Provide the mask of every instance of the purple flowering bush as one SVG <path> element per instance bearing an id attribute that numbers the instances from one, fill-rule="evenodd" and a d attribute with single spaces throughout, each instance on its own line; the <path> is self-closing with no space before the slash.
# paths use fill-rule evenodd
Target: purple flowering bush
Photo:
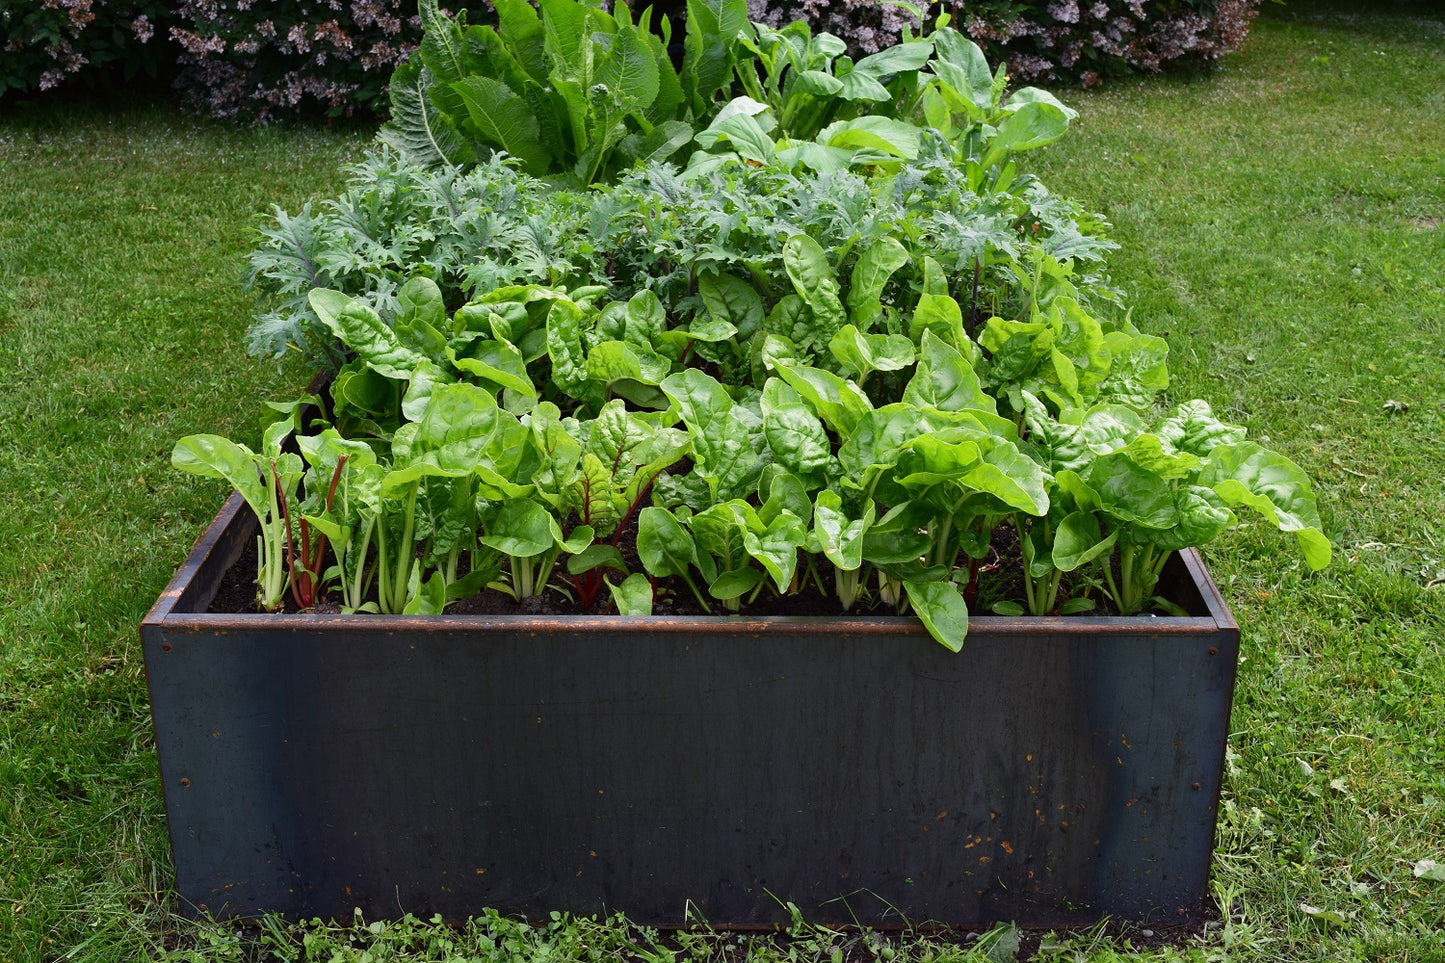
<path id="1" fill-rule="evenodd" d="M 154 76 L 161 63 L 165 25 L 170 21 L 170 5 L 158 0 L 0 0 L 0 96 L 8 91 L 35 92 L 50 90 L 86 71 L 119 66 L 127 78 L 143 71 Z"/>
<path id="2" fill-rule="evenodd" d="M 990 62 L 1006 62 L 1014 83 L 1075 82 L 1089 87 L 1107 77 L 1136 72 L 1157 72 L 1170 63 L 1205 68 L 1243 44 L 1260 0 L 975 0 L 941 5 L 957 26 L 982 47 Z M 903 27 L 916 28 L 917 20 L 903 9 L 881 0 L 748 0 L 750 18 L 777 28 L 799 17 L 845 40 L 856 53 L 871 53 L 898 41 Z M 935 16 L 941 8 L 931 5 L 928 15 Z"/>
<path id="3" fill-rule="evenodd" d="M 179 47 L 182 70 L 178 82 L 191 106 L 217 117 L 244 117 L 263 121 L 282 116 L 349 116 L 357 112 L 385 113 L 386 89 L 393 68 L 405 61 L 423 34 L 414 0 L 181 0 L 177 8 L 178 24 L 170 32 Z"/>

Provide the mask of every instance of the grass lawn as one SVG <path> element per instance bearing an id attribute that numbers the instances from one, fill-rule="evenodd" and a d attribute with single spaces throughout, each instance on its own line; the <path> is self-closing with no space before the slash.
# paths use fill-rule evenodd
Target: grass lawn
<path id="1" fill-rule="evenodd" d="M 1066 97 L 1082 114 L 1073 133 L 1030 164 L 1053 189 L 1106 213 L 1123 248 L 1110 263 L 1142 329 L 1171 340 L 1174 400 L 1201 397 L 1303 466 L 1316 481 L 1337 561 L 1311 575 L 1279 536 L 1248 524 L 1205 552 L 1245 634 L 1214 880 L 1224 917 L 1189 947 L 1137 951 L 1093 933 L 1044 942 L 1041 959 L 1445 961 L 1445 882 L 1414 875 L 1418 862 L 1445 858 L 1445 191 L 1445 12 L 1429 5 L 1297 3 L 1266 9 L 1247 48 L 1210 79 L 1153 78 Z M 564 919 L 532 930 L 490 918 L 458 933 L 413 922 L 378 927 L 196 927 L 177 919 L 136 624 L 222 500 L 221 486 L 173 471 L 167 462 L 176 437 L 205 430 L 256 442 L 265 401 L 297 392 L 306 373 L 248 359 L 243 344 L 252 301 L 238 283 L 258 213 L 336 194 L 365 133 L 237 129 L 184 119 L 160 108 L 113 103 L 102 108 L 0 107 L 0 755 L 0 962 L 170 958 L 360 960 L 364 943 L 375 959 L 611 959 L 638 945 L 658 959 L 740 959 L 748 941 L 706 938 L 662 947 L 629 929 Z M 1007 933 L 990 949 L 850 939 L 852 958 L 1009 958 Z M 766 949 L 767 958 L 829 959 L 833 937 L 817 933 Z"/>

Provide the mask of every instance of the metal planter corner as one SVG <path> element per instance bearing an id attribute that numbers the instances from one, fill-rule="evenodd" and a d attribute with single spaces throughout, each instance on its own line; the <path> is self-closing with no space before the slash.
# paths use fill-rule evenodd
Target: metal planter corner
<path id="1" fill-rule="evenodd" d="M 962 654 L 949 654 L 910 619 L 525 617 L 236 616 L 205 612 L 218 580 L 255 529 L 248 510 L 233 496 L 142 624 L 145 660 L 179 891 L 187 905 L 225 916 L 278 911 L 292 916 L 413 913 L 463 917 L 487 908 L 526 914 L 623 912 L 640 924 L 757 926 L 788 920 L 787 900 L 816 922 L 1073 925 L 1108 917 L 1177 921 L 1197 916 L 1206 891 L 1240 633 L 1195 553 L 1183 553 L 1165 574 L 1168 588 L 1190 618 L 975 618 Z"/>

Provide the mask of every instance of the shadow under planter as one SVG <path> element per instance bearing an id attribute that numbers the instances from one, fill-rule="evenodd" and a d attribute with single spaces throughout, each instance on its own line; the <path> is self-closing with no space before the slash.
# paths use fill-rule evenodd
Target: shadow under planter
<path id="1" fill-rule="evenodd" d="M 290 916 L 474 915 L 484 907 L 541 918 L 549 912 L 624 913 L 640 924 L 763 925 L 788 920 L 787 900 L 813 922 L 1077 925 L 1107 916 L 1172 923 L 1197 918 L 1205 898 L 1240 632 L 1194 551 L 1175 558 L 1160 585 L 1191 617 L 974 618 L 962 653 L 945 651 L 914 620 L 894 617 L 813 618 L 431 617 L 207 614 L 219 580 L 256 529 L 248 508 L 233 496 L 142 624 L 145 659 L 179 892 L 188 907 L 227 917 L 277 911 Z"/>

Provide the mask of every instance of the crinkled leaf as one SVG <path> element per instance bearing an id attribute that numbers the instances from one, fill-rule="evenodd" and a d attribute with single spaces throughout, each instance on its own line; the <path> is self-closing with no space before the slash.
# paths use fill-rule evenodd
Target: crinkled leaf
<path id="1" fill-rule="evenodd" d="M 545 173 L 549 163 L 549 156 L 541 141 L 537 118 L 525 100 L 500 81 L 487 76 L 471 76 L 451 84 L 451 90 L 461 99 L 470 122 L 470 128 L 483 141 L 519 159 L 527 169 L 535 174 Z"/>
<path id="2" fill-rule="evenodd" d="M 1312 569 L 1319 570 L 1330 564 L 1332 551 L 1329 539 L 1323 534 L 1311 484 L 1304 471 L 1287 458 L 1250 442 L 1234 445 L 1219 445 L 1211 450 L 1209 461 L 1198 477 L 1199 484 L 1211 487 L 1228 505 L 1243 505 L 1253 509 L 1282 531 L 1294 532 L 1307 562 Z"/>
<path id="3" fill-rule="evenodd" d="M 261 478 L 262 459 L 247 448 L 218 435 L 198 434 L 181 438 L 174 447 L 172 455 L 172 466 L 200 476 L 225 479 L 239 492 L 258 517 L 263 520 L 269 515 L 267 485 Z"/>
<path id="4" fill-rule="evenodd" d="M 479 541 L 507 555 L 519 558 L 527 558 L 539 555 L 556 547 L 558 541 L 554 536 L 555 519 L 544 507 L 532 500 L 521 498 L 507 500 L 484 517 Z"/>
<path id="5" fill-rule="evenodd" d="M 705 479 L 716 499 L 728 499 L 740 494 L 757 460 L 751 435 L 745 423 L 734 413 L 736 406 L 724 388 L 714 379 L 697 369 L 691 368 L 668 376 L 661 384 L 662 389 L 679 409 L 691 440 L 696 472 Z"/>
<path id="6" fill-rule="evenodd" d="M 825 252 L 816 240 L 806 234 L 794 234 L 784 243 L 782 255 L 785 270 L 797 293 L 813 311 L 815 327 L 811 341 L 819 345 L 825 345 L 846 321 L 846 314 L 839 297 L 839 287 Z"/>
<path id="7" fill-rule="evenodd" d="M 830 427 L 841 434 L 851 434 L 860 419 L 873 409 L 868 398 L 856 384 L 825 370 L 809 366 L 784 363 L 781 359 L 775 359 L 773 366 L 778 375 L 808 403 Z"/>
<path id="8" fill-rule="evenodd" d="M 764 424 L 764 436 L 777 463 L 800 475 L 808 475 L 824 470 L 832 459 L 831 443 L 819 418 L 804 402 L 801 395 L 780 378 L 770 378 L 765 384 L 761 399 Z"/>
<path id="9" fill-rule="evenodd" d="M 1223 423 L 1216 418 L 1207 402 L 1197 399 L 1180 404 L 1171 415 L 1157 426 L 1157 433 L 1180 451 L 1187 451 L 1199 456 L 1208 456 L 1218 445 L 1237 445 L 1245 441 L 1248 429 Z"/>
<path id="10" fill-rule="evenodd" d="M 1173 491 L 1167 482 L 1122 454 L 1101 455 L 1090 466 L 1084 476 L 1090 489 L 1097 494 L 1102 511 L 1115 518 L 1149 528 L 1165 530 L 1174 528 L 1180 520 Z"/>
<path id="11" fill-rule="evenodd" d="M 882 311 L 881 294 L 892 275 L 911 259 L 900 241 L 890 235 L 880 235 L 866 245 L 853 268 L 847 302 L 850 319 L 865 333 Z"/>
<path id="12" fill-rule="evenodd" d="M 992 414 L 997 414 L 997 405 L 994 399 L 984 392 L 974 369 L 956 349 L 929 329 L 923 329 L 917 370 L 905 389 L 902 399 L 905 403 L 948 411 L 979 409 Z"/>
<path id="13" fill-rule="evenodd" d="M 799 549 L 806 543 L 808 530 L 805 523 L 791 512 L 782 512 L 760 533 L 748 531 L 743 534 L 744 545 L 749 555 L 758 561 L 773 579 L 779 593 L 787 592 L 796 570 Z"/>
<path id="14" fill-rule="evenodd" d="M 307 297 L 312 309 L 333 334 L 344 343 L 374 370 L 391 379 L 406 380 L 414 368 L 424 360 L 425 356 L 404 346 L 395 334 L 370 307 L 339 292 L 323 289 L 313 289 Z"/>
<path id="15" fill-rule="evenodd" d="M 833 490 L 823 490 L 818 493 L 814 507 L 814 532 L 820 549 L 833 564 L 844 570 L 851 571 L 860 567 L 863 556 L 863 537 L 875 520 L 876 514 L 872 501 L 868 502 L 862 518 L 850 519 L 844 511 L 841 496 Z"/>
<path id="16" fill-rule="evenodd" d="M 875 370 L 899 370 L 915 362 L 915 349 L 912 341 L 903 335 L 895 334 L 863 334 L 852 324 L 846 324 L 837 332 L 829 343 L 829 349 L 834 358 L 860 382 Z"/>

